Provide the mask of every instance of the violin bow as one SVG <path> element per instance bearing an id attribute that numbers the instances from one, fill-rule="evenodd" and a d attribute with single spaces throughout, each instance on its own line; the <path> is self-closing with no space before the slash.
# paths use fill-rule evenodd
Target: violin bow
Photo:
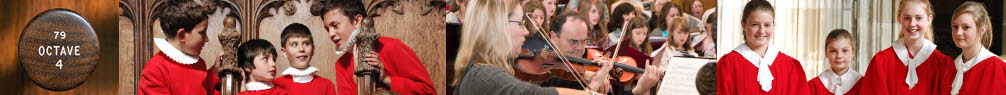
<path id="1" fill-rule="evenodd" d="M 619 39 L 620 39 L 616 44 L 615 49 L 611 56 L 611 61 L 616 62 L 618 61 L 615 59 L 618 55 L 619 50 L 621 46 L 622 42 L 623 41 L 625 40 L 625 36 L 629 31 L 626 30 L 630 30 L 632 29 L 627 29 L 628 23 L 632 21 L 627 19 L 621 28 L 622 30 L 620 35 L 621 35 Z M 605 78 L 602 79 L 607 79 L 611 76 L 601 76 Z"/>

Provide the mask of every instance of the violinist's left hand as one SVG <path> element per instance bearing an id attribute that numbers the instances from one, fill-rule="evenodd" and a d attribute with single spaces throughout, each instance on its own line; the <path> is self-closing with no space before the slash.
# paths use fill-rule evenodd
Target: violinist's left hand
<path id="1" fill-rule="evenodd" d="M 379 54 L 373 51 L 370 52 L 365 54 L 364 53 L 364 57 L 363 62 L 366 62 L 366 64 L 371 65 L 381 70 L 384 70 L 383 62 L 380 60 L 379 55 Z M 386 73 L 385 74 L 381 74 L 381 82 L 385 84 L 391 84 L 391 81 L 389 75 L 388 77 Z"/>
<path id="2" fill-rule="evenodd" d="M 606 80 L 609 78 L 609 72 L 612 70 L 613 66 L 612 62 L 608 60 L 606 60 L 599 58 L 597 58 L 591 61 L 599 64 L 597 65 L 601 65 L 601 68 L 589 79 L 590 83 L 588 84 L 588 88 L 592 89 L 601 93 L 606 93 L 610 90 L 611 86 L 610 81 Z"/>
<path id="3" fill-rule="evenodd" d="M 647 64 L 646 67 L 645 72 L 639 78 L 639 79 L 636 84 L 636 87 L 632 89 L 632 92 L 637 95 L 644 94 L 642 93 L 649 92 L 650 88 L 653 88 L 657 83 L 661 77 L 663 73 L 663 67 L 651 65 Z"/>

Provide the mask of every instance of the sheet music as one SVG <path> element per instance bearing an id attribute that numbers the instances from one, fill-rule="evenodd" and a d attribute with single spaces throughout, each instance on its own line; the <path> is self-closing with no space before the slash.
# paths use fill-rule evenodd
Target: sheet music
<path id="1" fill-rule="evenodd" d="M 699 95 L 695 85 L 695 80 L 698 72 L 701 67 L 707 63 L 716 61 L 711 59 L 690 58 L 674 57 L 669 61 L 674 63 L 668 64 L 664 71 L 664 76 L 661 80 L 660 86 L 657 90 L 657 95 Z"/>

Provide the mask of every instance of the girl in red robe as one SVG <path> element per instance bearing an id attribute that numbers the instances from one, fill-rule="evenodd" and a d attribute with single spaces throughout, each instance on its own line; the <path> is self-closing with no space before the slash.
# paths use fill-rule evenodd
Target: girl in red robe
<path id="1" fill-rule="evenodd" d="M 775 47 L 771 45 L 769 41 L 772 37 L 774 10 L 769 2 L 762 0 L 753 0 L 746 4 L 744 10 L 741 24 L 744 26 L 745 43 L 739 46 L 731 52 L 725 55 L 719 59 L 717 67 L 717 84 L 718 94 L 725 95 L 805 95 L 809 94 L 808 85 L 806 81 L 805 73 L 799 61 L 779 51 Z"/>
<path id="2" fill-rule="evenodd" d="M 851 62 L 854 54 L 855 56 L 854 42 L 856 42 L 851 33 L 843 29 L 835 29 L 827 37 L 825 43 L 826 50 L 825 52 L 830 64 L 831 68 L 810 81 L 809 81 L 811 92 L 816 95 L 845 95 L 858 81 L 862 76 L 861 74 L 849 68 L 847 62 Z"/>
<path id="3" fill-rule="evenodd" d="M 946 71 L 942 74 L 950 76 L 939 81 L 942 86 L 938 94 L 943 95 L 947 94 L 954 95 L 1002 95 L 1006 93 L 1003 89 L 1006 89 L 1006 75 L 1006 64 L 986 48 L 989 48 L 984 44 L 991 44 L 992 36 L 992 32 L 990 26 L 989 18 L 983 4 L 975 2 L 968 1 L 958 7 L 953 16 L 952 23 L 953 35 L 955 45 L 964 51 L 954 59 L 954 66 L 950 67 L 943 67 Z"/>
<path id="4" fill-rule="evenodd" d="M 851 92 L 856 92 L 867 95 L 883 94 L 900 95 L 930 95 L 937 91 L 940 85 L 938 84 L 940 68 L 947 67 L 953 67 L 951 59 L 936 49 L 937 46 L 927 39 L 931 38 L 931 25 L 933 13 L 930 4 L 927 0 L 903 0 L 900 4 L 898 19 L 902 29 L 900 33 L 902 37 L 892 43 L 893 46 L 877 53 L 870 62 L 866 72 Z"/>

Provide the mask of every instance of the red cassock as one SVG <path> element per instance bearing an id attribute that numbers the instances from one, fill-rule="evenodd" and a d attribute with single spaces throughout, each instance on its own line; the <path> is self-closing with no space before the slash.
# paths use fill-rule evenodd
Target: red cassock
<path id="1" fill-rule="evenodd" d="M 235 94 L 238 95 L 288 95 L 289 93 L 290 92 L 286 90 L 281 88 L 274 88 L 276 87 L 269 89 L 265 90 L 253 91 L 245 91 Z M 217 95 L 219 95 L 218 93 Z"/>
<path id="2" fill-rule="evenodd" d="M 937 82 L 940 76 L 941 68 L 946 67 L 953 67 L 952 59 L 934 48 L 937 46 L 926 40 L 927 42 L 918 53 L 909 53 L 902 42 L 902 40 L 897 40 L 893 46 L 877 53 L 870 62 L 866 72 L 850 93 L 854 92 L 864 95 L 933 95 L 940 85 Z M 914 65 L 905 65 L 906 62 L 918 65 L 916 66 L 917 83 L 913 85 L 915 86 L 910 88 L 906 80 L 910 77 L 909 72 L 909 67 Z"/>
<path id="3" fill-rule="evenodd" d="M 815 78 L 809 81 L 808 81 L 811 92 L 814 95 L 835 95 L 835 94 L 828 90 L 825 86 L 820 79 L 821 78 Z"/>
<path id="4" fill-rule="evenodd" d="M 138 87 L 138 95 L 203 95 L 220 93 L 212 88 L 220 82 L 214 73 L 207 70 L 205 62 L 201 59 L 192 64 L 183 64 L 170 59 L 164 52 L 159 52 L 152 57 L 146 64 L 141 74 L 141 78 Z"/>
<path id="5" fill-rule="evenodd" d="M 412 49 L 397 39 L 386 37 L 381 37 L 377 40 L 383 45 L 380 49 L 376 50 L 384 66 L 385 72 L 391 79 L 390 90 L 402 95 L 429 95 L 436 94 L 428 73 L 423 63 L 417 57 Z M 339 95 L 357 95 L 357 86 L 354 80 L 353 71 L 354 66 L 352 56 L 354 56 L 348 53 L 339 58 L 336 64 L 336 78 L 338 91 Z"/>
<path id="6" fill-rule="evenodd" d="M 959 70 L 957 68 L 965 67 L 971 67 L 962 73 L 961 85 L 956 95 L 1006 95 L 1006 67 L 1005 63 L 994 54 L 983 48 L 980 53 L 967 62 L 962 61 L 960 55 L 955 61 L 957 69 L 953 66 L 949 67 L 944 67 L 946 71 L 943 75 L 948 75 L 944 79 L 940 80 L 940 84 L 945 86 L 941 86 L 938 95 L 950 95 L 953 91 L 953 83 L 956 78 L 956 74 Z M 968 64 L 972 65 L 974 66 L 962 66 Z"/>
<path id="7" fill-rule="evenodd" d="M 750 61 L 745 56 L 738 52 L 739 48 L 725 55 L 719 59 L 717 67 L 717 94 L 724 95 L 808 95 L 810 92 L 804 71 L 799 61 L 781 52 L 775 51 L 771 49 L 767 51 L 765 55 L 770 55 L 767 53 L 778 53 L 777 55 L 767 68 L 770 69 L 772 77 L 774 78 L 771 82 L 771 89 L 768 91 L 764 91 L 758 80 L 758 76 L 759 68 Z M 746 49 L 745 51 L 750 51 L 750 49 Z M 743 44 L 741 47 L 746 48 Z"/>
<path id="8" fill-rule="evenodd" d="M 819 76 L 808 81 L 810 89 L 812 94 L 817 95 L 848 95 L 850 90 L 857 82 L 862 75 L 849 68 L 846 73 L 841 76 L 836 75 L 832 70 L 828 70 L 819 74 Z"/>
<path id="9" fill-rule="evenodd" d="M 291 95 L 335 95 L 335 88 L 333 83 L 329 80 L 325 78 L 316 75 L 312 75 L 315 77 L 309 82 L 305 83 L 298 83 L 294 82 L 291 75 L 285 75 L 271 81 L 279 88 L 287 89 Z"/>

